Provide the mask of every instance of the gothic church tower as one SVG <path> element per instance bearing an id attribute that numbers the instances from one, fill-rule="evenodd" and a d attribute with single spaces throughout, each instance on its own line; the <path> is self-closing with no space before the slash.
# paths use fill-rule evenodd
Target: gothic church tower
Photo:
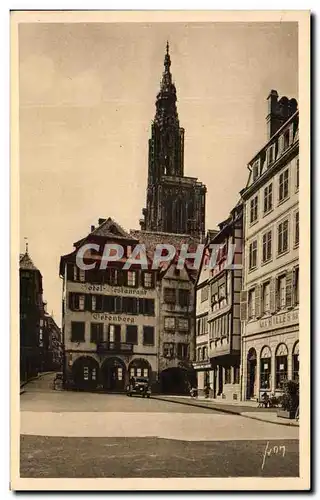
<path id="1" fill-rule="evenodd" d="M 167 43 L 162 80 L 156 102 L 156 113 L 151 129 L 151 137 L 149 141 L 149 157 L 147 195 L 146 208 L 142 210 L 144 218 L 140 220 L 141 230 L 191 235 L 200 240 L 205 236 L 205 201 L 206 187 L 195 178 L 184 176 L 184 129 L 180 127 L 179 119 L 176 105 L 177 99 L 175 86 L 172 80 L 172 76 L 170 71 L 171 61 L 169 53 L 169 44 Z"/>

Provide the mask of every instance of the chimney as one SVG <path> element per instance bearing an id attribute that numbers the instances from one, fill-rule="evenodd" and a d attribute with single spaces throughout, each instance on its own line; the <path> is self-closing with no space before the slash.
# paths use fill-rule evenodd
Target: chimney
<path id="1" fill-rule="evenodd" d="M 297 102 L 294 98 L 289 100 L 285 95 L 278 101 L 278 94 L 276 90 L 271 90 L 269 95 L 267 99 L 268 103 L 268 114 L 266 118 L 267 124 L 267 140 L 269 140 L 290 117 L 297 109 Z"/>
<path id="2" fill-rule="evenodd" d="M 91 231 L 89 232 L 93 232 L 95 230 L 95 226 L 93 225 L 91 225 Z"/>

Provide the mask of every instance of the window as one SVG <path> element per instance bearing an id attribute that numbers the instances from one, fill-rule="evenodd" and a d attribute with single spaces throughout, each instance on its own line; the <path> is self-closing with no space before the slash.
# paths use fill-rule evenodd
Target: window
<path id="1" fill-rule="evenodd" d="M 85 340 L 85 322 L 71 322 L 71 342 L 84 342 Z"/>
<path id="2" fill-rule="evenodd" d="M 296 267 L 294 270 L 294 277 L 293 275 L 294 281 L 293 285 L 294 299 L 294 305 L 298 305 L 299 303 L 299 267 Z"/>
<path id="3" fill-rule="evenodd" d="M 128 271 L 127 276 L 127 286 L 130 286 L 135 287 L 136 285 L 136 272 L 134 271 Z"/>
<path id="4" fill-rule="evenodd" d="M 143 344 L 146 345 L 154 345 L 154 327 L 150 326 L 144 326 L 143 329 Z"/>
<path id="5" fill-rule="evenodd" d="M 149 378 L 149 370 L 146 368 L 144 368 L 143 371 L 143 377 L 148 378 Z"/>
<path id="6" fill-rule="evenodd" d="M 189 290 L 187 290 L 181 289 L 183 290 L 179 290 L 178 295 L 179 293 L 179 305 L 182 307 L 187 307 L 189 304 Z"/>
<path id="7" fill-rule="evenodd" d="M 249 289 L 248 298 L 248 313 L 249 319 L 251 319 L 255 317 L 255 290 L 254 288 L 250 290 Z"/>
<path id="8" fill-rule="evenodd" d="M 262 284 L 262 293 L 263 309 L 263 313 L 266 314 L 270 313 L 270 282 L 269 282 Z"/>
<path id="9" fill-rule="evenodd" d="M 170 304 L 175 304 L 176 302 L 176 290 L 173 288 L 164 288 L 164 302 Z"/>
<path id="10" fill-rule="evenodd" d="M 260 366 L 260 388 L 266 390 L 270 389 L 271 387 L 271 353 L 270 349 L 267 346 L 262 349 L 261 353 Z"/>
<path id="11" fill-rule="evenodd" d="M 298 210 L 295 214 L 294 218 L 295 228 L 295 245 L 299 245 L 299 212 Z"/>
<path id="12" fill-rule="evenodd" d="M 234 366 L 234 384 L 239 384 L 240 382 L 240 366 Z"/>
<path id="13" fill-rule="evenodd" d="M 264 213 L 265 213 L 269 212 L 272 208 L 272 198 L 273 186 L 271 182 L 264 190 Z"/>
<path id="14" fill-rule="evenodd" d="M 296 343 L 293 351 L 292 360 L 292 377 L 295 381 L 299 382 L 299 343 Z"/>
<path id="15" fill-rule="evenodd" d="M 143 275 L 143 286 L 146 288 L 153 288 L 153 277 L 152 273 L 144 272 Z"/>
<path id="16" fill-rule="evenodd" d="M 165 317 L 164 322 L 164 326 L 166 330 L 175 330 L 175 318 L 173 317 Z"/>
<path id="17" fill-rule="evenodd" d="M 138 342 L 138 329 L 136 325 L 127 325 L 126 328 L 126 342 L 132 344 L 137 344 Z"/>
<path id="18" fill-rule="evenodd" d="M 70 292 L 72 293 L 69 293 L 69 306 L 71 310 L 77 310 L 81 311 L 85 310 L 85 295 L 74 293 Z"/>
<path id="19" fill-rule="evenodd" d="M 255 240 L 249 244 L 249 268 L 250 270 L 255 268 L 257 265 L 257 240 Z"/>
<path id="20" fill-rule="evenodd" d="M 256 161 L 253 165 L 252 170 L 252 175 L 253 181 L 254 183 L 257 178 L 258 178 L 259 174 L 259 161 Z"/>
<path id="21" fill-rule="evenodd" d="M 155 312 L 155 308 L 154 299 L 139 299 L 139 313 L 142 314 L 149 316 L 154 316 Z"/>
<path id="22" fill-rule="evenodd" d="M 180 359 L 186 359 L 188 356 L 188 344 L 184 343 L 178 343 L 177 346 L 177 357 Z"/>
<path id="23" fill-rule="evenodd" d="M 208 300 L 208 287 L 207 285 L 205 286 L 201 289 L 201 302 L 203 302 L 207 300 Z"/>
<path id="24" fill-rule="evenodd" d="M 279 175 L 279 201 L 280 202 L 288 197 L 289 191 L 289 169 L 287 169 Z"/>
<path id="25" fill-rule="evenodd" d="M 98 343 L 103 341 L 103 323 L 91 323 L 91 329 L 90 342 L 93 343 Z"/>
<path id="26" fill-rule="evenodd" d="M 225 384 L 231 384 L 231 367 L 225 367 Z"/>
<path id="27" fill-rule="evenodd" d="M 121 325 L 117 325 L 109 324 L 109 342 L 117 344 L 121 342 Z"/>
<path id="28" fill-rule="evenodd" d="M 256 196 L 250 200 L 250 223 L 252 223 L 256 221 L 258 217 L 258 196 Z"/>
<path id="29" fill-rule="evenodd" d="M 138 299 L 133 297 L 122 297 L 122 304 L 121 311 L 125 313 L 132 314 L 138 314 Z"/>
<path id="30" fill-rule="evenodd" d="M 178 321 L 178 330 L 181 331 L 188 331 L 189 329 L 189 320 L 185 318 L 179 318 Z"/>
<path id="31" fill-rule="evenodd" d="M 218 290 L 218 296 L 219 300 L 223 300 L 222 299 L 226 298 L 226 287 L 224 282 L 223 284 L 219 285 Z"/>
<path id="32" fill-rule="evenodd" d="M 76 265 L 73 265 L 73 280 L 76 281 L 84 282 L 85 280 L 85 271 L 81 269 Z"/>
<path id="33" fill-rule="evenodd" d="M 277 278 L 277 309 L 284 309 L 286 306 L 286 276 L 285 274 Z"/>
<path id="34" fill-rule="evenodd" d="M 263 235 L 262 255 L 262 261 L 265 262 L 269 261 L 271 259 L 272 255 L 272 231 L 270 230 Z"/>
<path id="35" fill-rule="evenodd" d="M 163 346 L 163 356 L 167 358 L 173 358 L 174 356 L 174 343 L 164 343 Z"/>
<path id="36" fill-rule="evenodd" d="M 282 254 L 288 250 L 288 220 L 284 220 L 286 221 L 281 222 L 278 227 L 278 254 Z"/>
<path id="37" fill-rule="evenodd" d="M 299 159 L 297 159 L 296 166 L 296 190 L 300 189 L 299 188 Z"/>
<path id="38" fill-rule="evenodd" d="M 285 344 L 280 344 L 276 352 L 276 389 L 280 389 L 281 390 L 283 389 L 283 385 L 284 383 L 287 379 L 288 372 L 287 357 L 288 352 L 286 347 Z"/>
<path id="39" fill-rule="evenodd" d="M 288 129 L 284 134 L 283 138 L 284 150 L 288 149 L 290 142 L 290 133 Z"/>
<path id="40" fill-rule="evenodd" d="M 274 160 L 274 145 L 273 145 L 269 147 L 267 154 L 267 162 L 269 166 Z"/>
<path id="41" fill-rule="evenodd" d="M 110 268 L 110 274 L 109 276 L 110 280 L 110 284 L 113 285 L 117 285 L 118 283 L 118 270 L 114 268 Z"/>

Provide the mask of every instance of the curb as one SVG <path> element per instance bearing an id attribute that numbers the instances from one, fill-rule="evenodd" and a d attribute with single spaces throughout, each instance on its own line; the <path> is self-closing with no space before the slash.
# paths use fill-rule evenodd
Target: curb
<path id="1" fill-rule="evenodd" d="M 211 406 L 211 407 L 201 404 L 197 404 L 190 402 L 177 401 L 162 397 L 155 396 L 151 396 L 151 399 L 156 399 L 164 401 L 169 402 L 180 404 L 188 406 L 198 407 L 214 411 L 219 411 L 223 413 L 242 416 L 242 417 L 260 421 L 267 423 L 278 425 L 281 425 L 289 427 L 299 427 L 299 424 L 295 424 L 287 422 L 277 422 L 260 418 L 255 416 L 250 416 L 249 413 L 251 412 L 241 412 L 234 410 L 227 410 L 223 408 L 219 408 L 218 406 Z"/>

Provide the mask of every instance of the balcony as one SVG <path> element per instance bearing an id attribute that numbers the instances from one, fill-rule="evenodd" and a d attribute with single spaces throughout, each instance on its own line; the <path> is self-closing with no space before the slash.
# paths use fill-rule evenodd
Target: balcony
<path id="1" fill-rule="evenodd" d="M 105 341 L 97 344 L 97 353 L 100 354 L 132 354 L 133 352 L 133 344 L 128 343 L 114 342 Z"/>

